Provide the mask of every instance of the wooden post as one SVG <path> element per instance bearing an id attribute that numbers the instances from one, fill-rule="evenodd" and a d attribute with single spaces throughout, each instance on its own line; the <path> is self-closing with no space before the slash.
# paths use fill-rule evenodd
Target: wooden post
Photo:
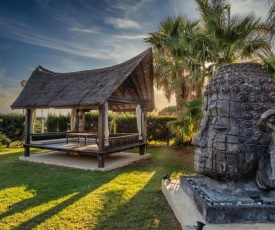
<path id="1" fill-rule="evenodd" d="M 104 157 L 105 157 L 103 152 L 104 150 L 104 136 L 105 118 L 104 120 L 105 113 L 105 111 L 106 113 L 104 104 L 101 106 L 99 106 L 98 123 L 98 151 L 97 155 L 98 161 L 98 167 L 100 168 L 104 168 Z"/>
<path id="2" fill-rule="evenodd" d="M 144 144 L 145 145 L 140 146 L 139 149 L 140 155 L 142 155 L 146 154 L 147 150 L 147 145 L 146 147 L 147 143 L 146 145 L 147 141 L 147 113 L 146 111 L 142 111 L 142 134 L 143 140 L 142 140 Z"/>
<path id="3" fill-rule="evenodd" d="M 31 123 L 31 109 L 27 109 L 26 111 L 25 118 L 25 144 L 30 144 L 30 139 Z M 30 147 L 24 145 L 24 155 L 25 157 L 29 157 L 30 155 Z"/>

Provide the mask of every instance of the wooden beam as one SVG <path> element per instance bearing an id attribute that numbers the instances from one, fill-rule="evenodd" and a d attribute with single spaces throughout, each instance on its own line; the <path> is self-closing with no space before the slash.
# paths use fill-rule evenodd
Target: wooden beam
<path id="1" fill-rule="evenodd" d="M 113 109 L 113 112 L 135 112 L 136 111 L 135 107 L 134 109 Z"/>
<path id="2" fill-rule="evenodd" d="M 112 103 L 127 104 L 142 104 L 146 102 L 148 100 L 139 99 L 141 100 L 133 99 L 129 99 L 117 97 L 111 96 L 108 100 L 108 102 Z"/>
<path id="3" fill-rule="evenodd" d="M 95 105 L 90 105 L 84 106 L 80 105 L 76 106 L 56 106 L 54 107 L 50 106 L 51 107 L 47 106 L 43 106 L 45 107 L 40 106 L 24 107 L 16 107 L 16 109 L 26 109 L 24 110 L 31 109 L 77 109 L 89 111 L 92 110 L 98 110 L 98 106 L 97 104 Z"/>
<path id="4" fill-rule="evenodd" d="M 135 72 L 134 70 L 130 76 L 129 76 L 127 80 L 128 80 L 128 81 L 132 87 L 128 87 L 128 88 L 132 88 L 133 89 L 135 93 L 138 98 L 141 98 L 141 96 L 138 90 L 137 83 L 133 81 L 133 77 L 135 76 L 136 78 L 135 73 Z M 130 90 L 129 91 L 130 93 Z"/>

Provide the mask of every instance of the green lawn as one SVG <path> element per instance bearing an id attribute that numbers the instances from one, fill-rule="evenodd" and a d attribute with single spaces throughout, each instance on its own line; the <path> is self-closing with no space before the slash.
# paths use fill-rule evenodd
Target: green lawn
<path id="1" fill-rule="evenodd" d="M 178 179 L 181 174 L 193 174 L 193 148 L 189 147 L 180 150 L 171 147 L 159 146 L 150 146 L 147 151 L 152 155 L 150 159 L 119 169 L 107 172 L 97 172 L 31 163 L 18 160 L 18 157 L 23 155 L 23 148 L 0 149 L 0 229 L 69 229 L 127 229 L 131 230 L 136 229 L 182 229 L 161 191 L 161 181 L 164 174 L 169 173 L 172 179 Z M 32 154 L 42 150 L 33 149 Z"/>

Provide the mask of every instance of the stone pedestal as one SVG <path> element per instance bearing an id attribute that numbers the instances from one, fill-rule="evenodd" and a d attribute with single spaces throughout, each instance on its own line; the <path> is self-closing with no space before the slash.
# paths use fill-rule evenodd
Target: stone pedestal
<path id="1" fill-rule="evenodd" d="M 170 182 L 166 180 L 167 181 L 162 181 L 162 191 L 172 209 L 173 209 L 175 215 L 184 230 L 186 229 L 186 224 L 191 226 L 196 225 L 197 221 L 200 221 L 206 223 L 206 225 L 203 230 L 242 230 L 268 230 L 275 229 L 275 223 L 229 223 L 219 224 L 207 223 L 200 213 L 199 213 L 197 209 L 191 200 L 183 190 L 178 179 Z"/>
<path id="2" fill-rule="evenodd" d="M 181 187 L 197 208 L 201 215 L 202 215 L 206 222 L 211 223 L 232 223 L 275 222 L 275 198 L 269 197 L 267 193 L 262 193 L 257 197 L 250 197 L 246 195 L 241 196 L 241 195 L 236 196 L 223 194 L 210 189 L 205 185 L 205 177 L 193 177 L 181 176 L 180 181 Z"/>

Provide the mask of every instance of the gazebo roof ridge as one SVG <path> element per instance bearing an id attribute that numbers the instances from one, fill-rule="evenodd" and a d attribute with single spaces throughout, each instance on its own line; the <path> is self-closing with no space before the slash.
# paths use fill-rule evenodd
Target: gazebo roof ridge
<path id="1" fill-rule="evenodd" d="M 103 68 L 64 73 L 60 73 L 49 70 L 39 65 L 33 72 L 26 85 L 17 99 L 12 105 L 12 109 L 23 108 L 66 108 L 85 107 L 93 109 L 96 106 L 101 105 L 112 96 L 117 97 L 121 97 L 127 99 L 147 101 L 145 110 L 150 111 L 154 108 L 153 100 L 154 100 L 153 92 L 152 71 L 152 50 L 150 48 L 140 54 L 122 63 L 116 65 Z M 133 110 L 135 106 L 123 105 L 125 106 L 117 105 L 111 109 L 120 110 Z M 142 92 L 140 94 L 136 92 Z"/>
<path id="2" fill-rule="evenodd" d="M 64 74 L 68 75 L 66 74 L 84 73 L 87 72 L 87 73 L 91 71 L 97 72 L 105 71 L 109 69 L 115 69 L 121 67 L 130 63 L 134 60 L 138 62 L 137 64 L 141 61 L 144 56 L 150 51 L 151 51 L 151 48 L 148 48 L 148 49 L 134 57 L 121 63 L 120 63 L 113 65 L 100 68 L 92 69 L 82 70 L 78 71 L 66 72 L 59 72 L 50 70 L 46 68 L 41 65 L 38 65 L 34 71 L 37 70 L 39 71 L 40 70 L 60 75 Z"/>

